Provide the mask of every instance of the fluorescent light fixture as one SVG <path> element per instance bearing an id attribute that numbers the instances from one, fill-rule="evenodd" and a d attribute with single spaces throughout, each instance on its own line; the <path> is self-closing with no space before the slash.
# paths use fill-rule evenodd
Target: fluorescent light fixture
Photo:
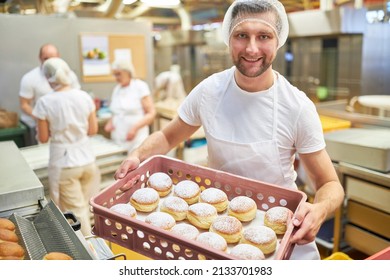
<path id="1" fill-rule="evenodd" d="M 172 7 L 176 7 L 180 5 L 180 0 L 141 0 L 141 2 L 147 5 L 154 7 L 160 7 L 165 8 Z"/>
<path id="2" fill-rule="evenodd" d="M 130 5 L 136 2 L 138 0 L 124 0 L 121 2 L 125 5 Z"/>

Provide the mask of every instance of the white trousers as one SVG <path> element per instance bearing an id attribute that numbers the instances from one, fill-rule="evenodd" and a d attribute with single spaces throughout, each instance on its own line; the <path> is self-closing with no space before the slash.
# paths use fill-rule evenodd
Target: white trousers
<path id="1" fill-rule="evenodd" d="M 100 172 L 96 164 L 92 163 L 81 167 L 66 168 L 62 168 L 59 177 L 59 198 L 62 210 L 65 211 L 72 211 L 81 224 L 81 231 L 85 237 L 91 234 L 91 214 L 89 206 L 89 202 L 92 196 L 96 194 L 99 190 L 99 185 L 101 180 L 100 176 Z"/>

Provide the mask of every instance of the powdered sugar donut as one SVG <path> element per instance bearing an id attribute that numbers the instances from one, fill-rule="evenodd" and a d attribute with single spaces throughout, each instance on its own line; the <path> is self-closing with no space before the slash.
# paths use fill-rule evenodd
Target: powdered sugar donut
<path id="1" fill-rule="evenodd" d="M 239 243 L 249 244 L 254 246 L 260 249 L 264 254 L 268 254 L 273 253 L 276 249 L 277 241 L 277 237 L 275 232 L 270 228 L 266 226 L 252 226 L 254 227 L 247 228 L 243 230 L 242 237 Z"/>
<path id="2" fill-rule="evenodd" d="M 199 198 L 199 202 L 202 202 L 210 204 L 214 206 L 217 210 L 217 212 L 222 212 L 226 210 L 228 205 L 228 198 L 225 192 L 219 189 L 210 187 L 202 191 Z"/>
<path id="3" fill-rule="evenodd" d="M 190 180 L 183 180 L 175 185 L 173 191 L 175 196 L 179 197 L 183 199 L 190 205 L 195 203 L 198 202 L 200 193 L 200 188 L 198 184 Z"/>
<path id="4" fill-rule="evenodd" d="M 156 190 L 159 194 L 160 197 L 164 197 L 168 195 L 171 191 L 173 184 L 171 177 L 167 174 L 163 172 L 156 172 L 151 175 L 148 180 L 147 185 L 152 188 Z"/>
<path id="5" fill-rule="evenodd" d="M 199 231 L 195 226 L 189 224 L 183 223 L 179 224 L 177 224 L 172 228 L 171 232 L 179 235 L 182 237 L 192 240 L 196 240 L 196 239 L 200 232 Z"/>
<path id="6" fill-rule="evenodd" d="M 134 218 L 136 217 L 137 213 L 135 208 L 131 205 L 127 203 L 119 203 L 113 206 L 109 209 L 117 213 Z"/>
<path id="7" fill-rule="evenodd" d="M 243 243 L 237 245 L 230 250 L 230 254 L 235 257 L 242 260 L 264 260 L 265 258 L 264 253 L 258 248 L 252 245 Z"/>
<path id="8" fill-rule="evenodd" d="M 238 242 L 241 238 L 242 228 L 243 228 L 241 222 L 236 218 L 232 216 L 220 216 L 215 219 L 211 225 L 209 230 L 220 235 L 225 239 L 227 243 L 234 243 Z"/>
<path id="9" fill-rule="evenodd" d="M 255 202 L 252 198 L 245 196 L 237 196 L 231 200 L 228 206 L 228 215 L 236 217 L 238 219 L 243 222 L 247 222 L 252 220 L 256 217 L 257 207 L 256 203 Z"/>
<path id="10" fill-rule="evenodd" d="M 165 230 L 170 230 L 174 227 L 176 223 L 173 217 L 170 215 L 164 212 L 152 212 L 154 213 L 150 213 L 145 219 L 145 222 L 152 225 L 156 226 Z"/>
<path id="11" fill-rule="evenodd" d="M 130 202 L 133 207 L 137 210 L 143 212 L 150 212 L 157 208 L 157 207 L 159 203 L 159 195 L 157 191 L 151 188 L 140 188 L 133 193 L 130 199 Z"/>
<path id="12" fill-rule="evenodd" d="M 215 207 L 209 204 L 205 203 L 196 203 L 192 205 L 190 205 L 188 210 L 187 217 L 188 221 L 195 226 L 202 229 L 209 229 L 211 224 L 217 217 L 218 216 L 217 211 Z"/>
<path id="13" fill-rule="evenodd" d="M 276 234 L 282 234 L 286 233 L 288 220 L 292 217 L 293 214 L 291 210 L 285 207 L 281 206 L 277 206 L 271 208 L 266 211 L 264 218 L 264 225 L 269 227 L 274 230 Z"/>
<path id="14" fill-rule="evenodd" d="M 225 239 L 219 235 L 215 233 L 211 232 L 202 232 L 204 233 L 200 233 L 196 239 L 196 241 L 200 242 L 200 243 L 212 248 L 213 249 L 224 251 L 226 252 L 227 250 L 227 243 Z"/>
<path id="15" fill-rule="evenodd" d="M 170 197 L 165 198 L 160 207 L 160 211 L 165 212 L 169 214 L 177 221 L 181 221 L 185 219 L 186 219 L 189 206 L 185 200 L 179 197 L 174 196 L 170 196 Z"/>

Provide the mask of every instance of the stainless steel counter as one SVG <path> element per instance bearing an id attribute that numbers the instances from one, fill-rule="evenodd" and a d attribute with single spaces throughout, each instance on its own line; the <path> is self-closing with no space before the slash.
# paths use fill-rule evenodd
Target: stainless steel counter
<path id="1" fill-rule="evenodd" d="M 351 121 L 353 127 L 373 127 L 371 126 L 380 127 L 385 127 L 390 128 L 390 117 L 385 117 L 357 112 L 351 112 L 347 111 L 347 107 L 349 104 L 348 100 L 337 100 L 335 101 L 330 101 L 317 103 L 316 106 L 318 113 L 322 115 L 342 119 Z"/>
<path id="2" fill-rule="evenodd" d="M 44 189 L 42 183 L 36 175 L 31 169 L 29 165 L 21 154 L 16 144 L 12 141 L 4 141 L 0 143 L 0 216 L 7 216 L 12 213 L 7 211 L 17 212 L 20 211 L 24 212 L 28 211 L 30 212 L 39 211 L 39 201 L 44 199 Z M 24 215 L 26 213 L 20 213 Z"/>
<path id="3" fill-rule="evenodd" d="M 127 151 L 123 148 L 101 135 L 96 135 L 91 138 L 91 144 L 96 157 L 96 161 L 102 176 L 101 185 L 101 189 L 109 185 L 114 182 L 113 174 L 119 166 L 121 162 L 125 159 Z M 49 144 L 41 144 L 39 145 L 31 146 L 19 149 L 22 155 L 29 166 L 33 170 L 45 187 L 45 193 L 48 193 L 48 173 L 49 151 Z"/>

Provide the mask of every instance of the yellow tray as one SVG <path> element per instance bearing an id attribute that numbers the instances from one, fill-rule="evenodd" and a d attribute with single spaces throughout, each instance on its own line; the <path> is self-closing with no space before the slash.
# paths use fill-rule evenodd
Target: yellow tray
<path id="1" fill-rule="evenodd" d="M 328 132 L 336 130 L 351 128 L 351 123 L 350 121 L 336 118 L 325 116 L 320 115 L 320 120 L 323 128 L 323 132 Z"/>
<path id="2" fill-rule="evenodd" d="M 326 260 L 354 260 L 351 258 L 346 254 L 342 252 L 336 252 L 331 255 L 323 259 Z"/>

